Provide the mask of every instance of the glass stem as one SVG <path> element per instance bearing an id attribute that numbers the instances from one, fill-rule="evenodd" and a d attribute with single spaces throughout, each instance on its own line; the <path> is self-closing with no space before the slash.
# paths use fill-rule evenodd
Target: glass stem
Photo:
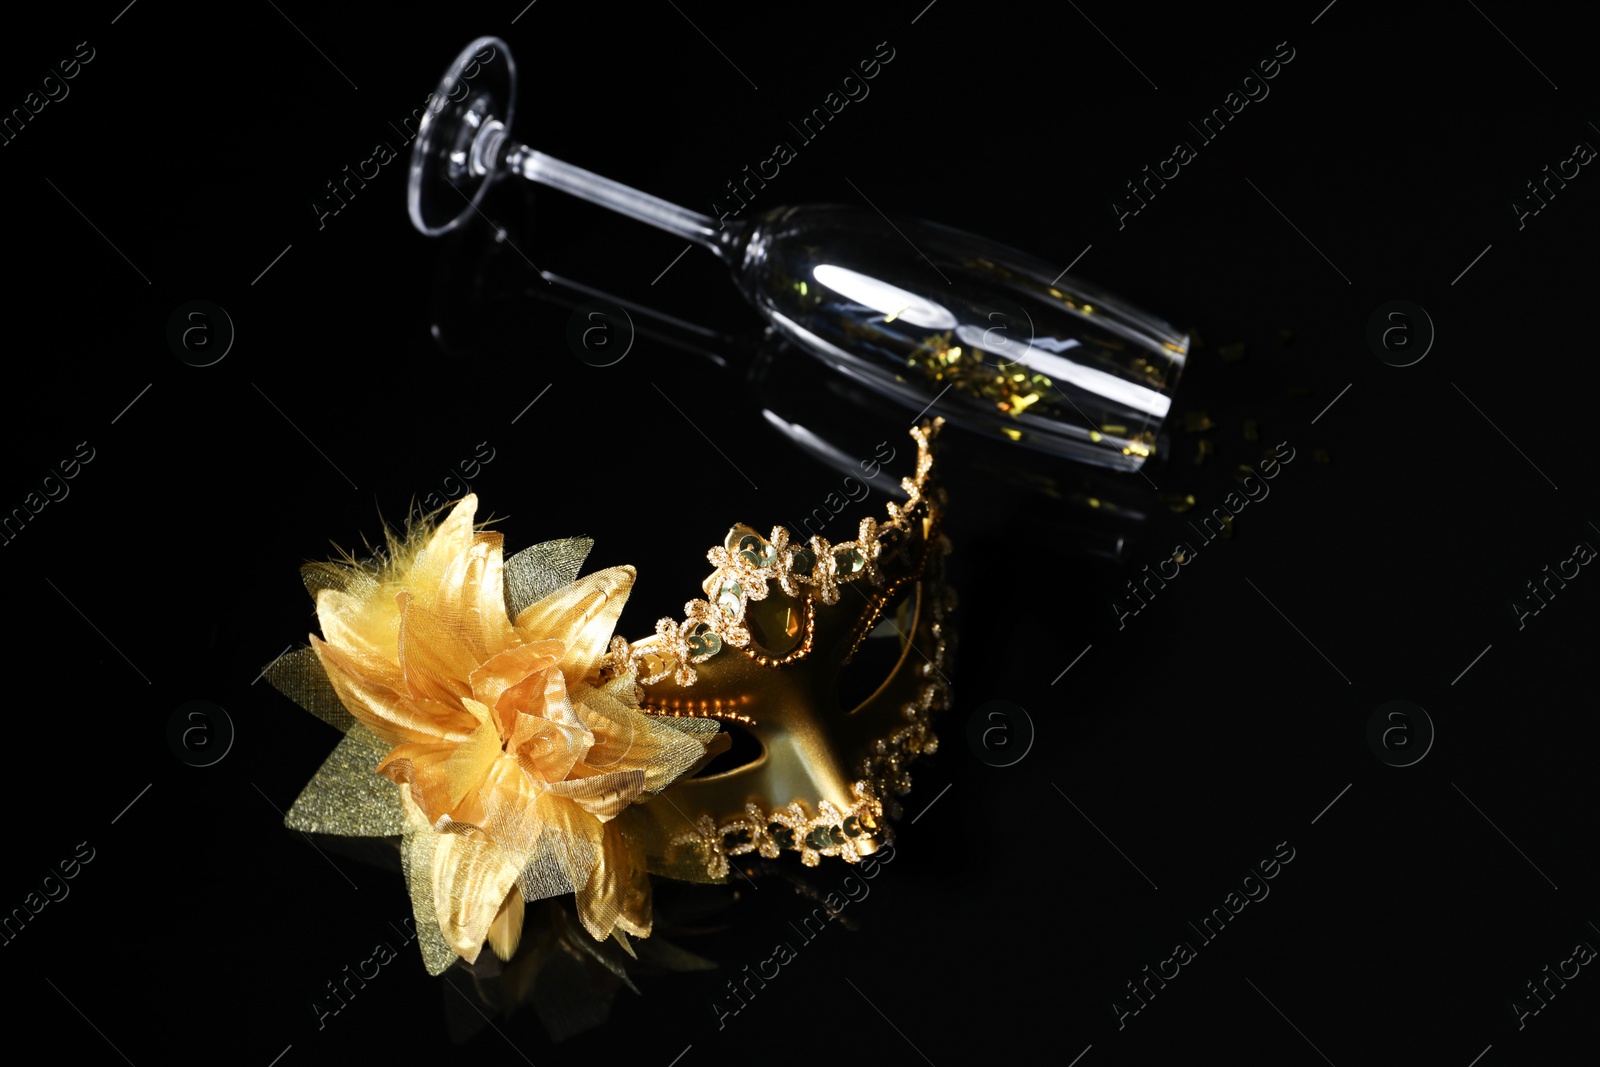
<path id="1" fill-rule="evenodd" d="M 491 119 L 476 136 L 472 148 L 471 168 L 478 173 L 491 172 L 498 165 L 529 180 L 555 188 L 698 244 L 728 263 L 742 224 L 720 226 L 717 219 L 688 209 L 555 158 L 510 139 L 502 123 Z"/>

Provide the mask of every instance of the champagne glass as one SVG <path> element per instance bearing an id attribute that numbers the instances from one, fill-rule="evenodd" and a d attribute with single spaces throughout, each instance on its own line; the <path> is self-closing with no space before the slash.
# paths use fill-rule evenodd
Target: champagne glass
<path id="1" fill-rule="evenodd" d="M 517 74 L 508 45 L 497 37 L 479 37 L 461 52 L 442 79 L 414 138 L 408 185 L 408 210 L 414 226 L 431 237 L 448 232 L 472 217 L 494 181 L 513 175 L 560 190 L 691 241 L 724 261 L 744 298 L 797 347 L 916 414 L 938 414 L 966 428 L 1062 457 L 1117 470 L 1138 471 L 1153 454 L 1189 349 L 1188 337 L 1157 318 L 1059 272 L 1044 261 L 984 238 L 923 220 L 892 221 L 872 207 L 813 205 L 779 207 L 747 220 L 722 222 L 534 150 L 511 137 Z"/>

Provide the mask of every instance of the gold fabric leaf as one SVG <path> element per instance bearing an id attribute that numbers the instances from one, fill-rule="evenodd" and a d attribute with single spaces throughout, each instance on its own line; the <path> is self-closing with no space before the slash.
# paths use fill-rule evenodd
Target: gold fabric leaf
<path id="1" fill-rule="evenodd" d="M 679 881 L 719 885 L 727 880 L 726 875 L 714 875 L 708 869 L 708 855 L 717 829 L 708 815 L 692 820 L 674 797 L 675 790 L 669 789 L 657 794 L 645 796 L 620 817 L 628 820 L 630 832 L 638 837 L 649 873 Z"/>
<path id="2" fill-rule="evenodd" d="M 554 851 L 543 854 L 537 853 L 517 878 L 517 885 L 526 902 L 531 902 L 576 892 L 576 887 L 572 885 Z"/>
<path id="3" fill-rule="evenodd" d="M 709 740 L 721 730 L 722 725 L 720 720 L 708 717 L 659 715 L 652 717 L 653 721 L 679 731 L 704 742 Z"/>
<path id="4" fill-rule="evenodd" d="M 441 929 L 434 898 L 433 879 L 436 845 L 444 836 L 423 828 L 405 836 L 402 847 L 402 867 L 412 901 L 418 943 L 428 974 L 437 976 L 448 969 L 460 957 L 446 940 Z"/>
<path id="5" fill-rule="evenodd" d="M 285 654 L 265 669 L 265 676 L 270 684 L 292 700 L 339 730 L 348 732 L 357 722 L 345 707 L 314 650 L 309 647 L 301 647 Z"/>
<path id="6" fill-rule="evenodd" d="M 603 824 L 579 806 L 549 793 L 540 793 L 532 806 L 534 817 L 542 828 L 531 859 L 516 879 L 525 899 L 530 902 L 552 896 L 575 892 L 587 883 L 599 858 Z"/>
<path id="7" fill-rule="evenodd" d="M 523 549 L 503 562 L 504 596 L 508 618 L 515 619 L 523 610 L 577 579 L 584 561 L 593 547 L 593 539 L 577 537 L 549 541 Z"/>
<path id="8" fill-rule="evenodd" d="M 583 925 L 596 940 L 603 940 L 618 929 L 642 938 L 649 938 L 651 930 L 651 890 L 641 841 L 628 832 L 625 820 L 614 819 L 604 825 L 598 862 L 588 882 L 577 894 L 578 913 Z"/>
<path id="9" fill-rule="evenodd" d="M 359 596 L 378 585 L 376 579 L 369 570 L 326 562 L 312 562 L 301 567 L 301 575 L 303 583 L 314 601 L 324 588 Z"/>
<path id="10" fill-rule="evenodd" d="M 286 827 L 304 832 L 351 836 L 392 836 L 404 833 L 408 828 L 397 785 L 374 772 L 389 750 L 388 744 L 358 724 L 354 724 L 292 805 L 285 818 Z"/>

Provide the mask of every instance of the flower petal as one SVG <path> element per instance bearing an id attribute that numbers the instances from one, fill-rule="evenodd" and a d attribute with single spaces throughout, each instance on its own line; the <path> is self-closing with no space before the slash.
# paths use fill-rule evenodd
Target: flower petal
<path id="1" fill-rule="evenodd" d="M 523 885 L 522 874 L 538 863 L 570 886 L 559 893 L 586 884 L 598 858 L 602 830 L 599 822 L 569 800 L 540 792 L 511 756 L 502 755 L 494 760 L 475 796 L 482 813 L 476 831 L 439 833 L 420 829 L 417 834 L 432 834 L 433 875 L 430 889 L 440 929 L 453 951 L 474 962 L 512 885 Z"/>
<path id="2" fill-rule="evenodd" d="M 521 938 L 525 915 L 523 897 L 514 885 L 507 894 L 487 934 L 487 940 L 497 957 L 503 961 L 509 961 L 515 953 Z"/>
<path id="3" fill-rule="evenodd" d="M 595 572 L 553 593 L 527 608 L 516 618 L 515 627 L 528 640 L 553 638 L 565 642 L 567 651 L 560 664 L 563 674 L 574 680 L 585 680 L 597 670 L 635 578 L 634 567 L 622 566 Z"/>
<path id="4" fill-rule="evenodd" d="M 408 690 L 412 694 L 452 706 L 473 693 L 468 679 L 478 662 L 472 651 L 458 636 L 453 627 L 426 607 L 407 591 L 398 593 L 399 621 L 397 659 Z"/>
<path id="5" fill-rule="evenodd" d="M 705 755 L 705 742 L 695 735 L 669 725 L 664 720 L 632 710 L 599 689 L 585 686 L 575 692 L 578 715 L 594 733 L 595 741 L 580 765 L 572 773 L 573 777 L 619 771 L 638 770 L 644 774 L 643 791 L 657 792 L 669 785 L 695 765 Z"/>
<path id="6" fill-rule="evenodd" d="M 454 806 L 450 801 L 447 780 L 441 769 L 459 747 L 457 742 L 423 742 L 402 744 L 392 749 L 377 766 L 377 772 L 409 791 L 410 799 L 419 810 L 425 823 L 431 826 L 442 814 L 449 813 Z"/>
<path id="7" fill-rule="evenodd" d="M 527 714 L 513 711 L 505 750 L 517 759 L 523 770 L 536 782 L 546 783 L 563 781 L 588 753 L 594 742 L 594 735 L 581 719 L 568 698 L 564 677 L 559 670 L 549 669 L 542 676 L 529 680 L 528 684 L 542 683 L 543 690 L 537 701 L 528 702 L 537 711 Z"/>
<path id="8" fill-rule="evenodd" d="M 324 589 L 316 596 L 316 611 L 323 638 L 330 644 L 345 651 L 392 661 L 396 656 L 396 624 L 398 613 L 392 600 L 384 600 L 377 592 L 377 583 L 371 583 L 369 589 L 372 595 L 358 596 L 332 589 Z"/>
<path id="9" fill-rule="evenodd" d="M 444 520 L 434 529 L 425 547 L 416 554 L 402 584 L 432 608 L 444 585 L 445 577 L 455 560 L 469 549 L 475 536 L 473 524 L 477 503 L 476 494 L 468 494 L 455 504 Z"/>
<path id="10" fill-rule="evenodd" d="M 453 708 L 425 698 L 415 698 L 409 693 L 398 665 L 378 657 L 335 647 L 312 635 L 311 644 L 341 701 L 354 717 L 380 737 L 392 743 L 463 740 L 478 726 L 473 717 L 458 705 Z"/>
<path id="11" fill-rule="evenodd" d="M 445 940 L 456 953 L 470 962 L 475 961 L 509 890 L 515 885 L 521 866 L 516 851 L 504 848 L 483 834 L 442 833 L 434 835 L 431 885 L 436 918 Z"/>
<path id="12" fill-rule="evenodd" d="M 477 728 L 466 741 L 403 745 L 391 751 L 378 767 L 378 772 L 411 789 L 413 798 L 431 825 L 447 814 L 454 820 L 477 826 L 483 817 L 478 791 L 496 760 L 503 756 L 499 731 L 487 706 L 468 698 L 462 703 L 480 722 Z"/>
<path id="13" fill-rule="evenodd" d="M 437 611 L 458 623 L 463 640 L 482 661 L 506 646 L 514 632 L 505 607 L 503 579 L 503 536 L 497 533 L 479 532 L 463 552 L 456 556 L 445 574 Z"/>
<path id="14" fill-rule="evenodd" d="M 502 547 L 502 535 L 474 530 L 473 522 L 478 500 L 473 493 L 461 499 L 431 536 L 425 548 L 417 554 L 400 584 L 449 626 L 481 660 L 504 647 L 512 630 L 505 610 Z"/>
<path id="15" fill-rule="evenodd" d="M 603 827 L 600 821 L 569 798 L 543 790 L 509 759 L 502 759 L 491 772 L 490 787 L 481 791 L 488 809 L 485 831 L 526 858 L 517 880 L 527 901 L 573 892 L 587 883 L 598 860 Z"/>
<path id="16" fill-rule="evenodd" d="M 633 769 L 551 783 L 545 787 L 546 792 L 569 799 L 603 822 L 611 820 L 644 792 L 646 776 L 642 770 Z"/>
<path id="17" fill-rule="evenodd" d="M 496 711 L 496 718 L 508 734 L 517 712 L 533 715 L 541 714 L 546 683 L 543 673 L 557 663 L 566 651 L 560 641 L 545 640 L 526 643 L 501 651 L 470 671 L 468 676 L 473 696 Z"/>
<path id="18" fill-rule="evenodd" d="M 416 926 L 417 942 L 429 975 L 438 975 L 453 966 L 459 957 L 443 933 L 433 892 L 433 878 L 438 844 L 450 836 L 436 833 L 424 827 L 417 827 L 403 837 L 401 853 L 402 867 L 412 903 Z"/>

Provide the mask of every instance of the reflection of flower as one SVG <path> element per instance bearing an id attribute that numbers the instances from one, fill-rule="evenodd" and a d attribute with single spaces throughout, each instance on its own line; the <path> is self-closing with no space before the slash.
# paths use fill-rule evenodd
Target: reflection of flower
<path id="1" fill-rule="evenodd" d="M 706 745 L 694 736 L 636 711 L 631 676 L 601 679 L 601 660 L 635 576 L 631 566 L 605 569 L 566 585 L 509 618 L 504 597 L 501 535 L 473 529 L 476 497 L 468 495 L 435 530 L 407 539 L 380 571 L 317 593 L 317 612 L 324 636 L 311 642 L 341 702 L 359 722 L 393 748 L 376 769 L 400 785 L 409 828 L 405 855 L 417 899 L 430 899 L 448 947 L 473 962 L 487 939 L 503 959 L 511 957 L 521 933 L 523 902 L 574 891 L 583 925 L 599 941 L 619 930 L 642 937 L 650 935 L 649 884 L 641 851 L 615 819 L 629 804 L 668 785 L 706 756 Z"/>

